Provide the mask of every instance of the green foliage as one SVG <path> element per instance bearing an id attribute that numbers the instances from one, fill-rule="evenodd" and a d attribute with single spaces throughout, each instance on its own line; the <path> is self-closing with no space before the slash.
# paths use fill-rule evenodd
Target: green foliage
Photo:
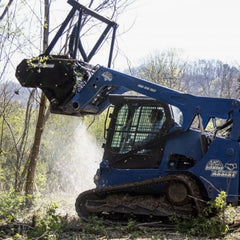
<path id="1" fill-rule="evenodd" d="M 25 216 L 27 210 L 25 208 L 25 196 L 24 196 L 12 191 L 8 192 L 10 193 L 1 193 L 0 204 L 0 224 L 5 223 L 13 222 L 17 221 L 21 219 Z"/>
<path id="2" fill-rule="evenodd" d="M 216 199 L 208 202 L 206 207 L 204 210 L 204 214 L 196 217 L 175 217 L 173 218 L 176 223 L 176 227 L 179 232 L 188 234 L 196 236 L 205 236 L 216 237 L 224 235 L 228 232 L 229 228 L 229 223 L 233 222 L 233 210 L 230 205 L 226 205 L 226 193 L 223 191 L 221 191 Z"/>
<path id="3" fill-rule="evenodd" d="M 93 234 L 102 236 L 106 236 L 107 234 L 106 227 L 103 222 L 103 219 L 97 217 L 94 217 L 90 218 L 86 224 L 84 224 L 83 232 L 86 234 Z"/>
<path id="4" fill-rule="evenodd" d="M 209 201 L 208 205 L 205 210 L 205 215 L 208 216 L 213 213 L 211 212 L 214 210 L 215 210 L 219 213 L 223 214 L 225 209 L 227 208 L 226 201 L 226 196 L 227 198 L 226 192 L 222 191 L 221 191 L 216 199 L 212 200 L 214 201 Z"/>
<path id="5" fill-rule="evenodd" d="M 106 115 L 106 111 L 100 115 L 93 117 L 91 116 L 84 118 L 84 121 L 88 129 L 89 133 L 93 135 L 96 139 L 99 144 L 102 145 L 103 142 L 105 142 L 104 135 L 104 127 Z"/>
<path id="6" fill-rule="evenodd" d="M 2 170 L 0 173 L 0 191 L 8 191 L 13 188 L 16 190 L 19 185 L 18 185 L 23 177 L 24 179 L 24 175 L 21 175 L 27 161 L 32 137 L 34 133 L 32 129 L 34 125 L 34 117 L 31 118 L 30 127 L 28 132 L 24 132 L 26 122 L 25 121 L 25 111 L 20 104 L 14 101 L 10 101 L 11 95 L 10 90 L 11 85 L 6 89 L 4 89 L 4 94 L 1 95 L 1 88 L 0 91 L 0 109 L 5 112 L 0 117 L 0 128 L 1 126 L 0 135 L 0 166 Z M 9 101 L 9 103 L 4 105 L 3 103 Z M 8 96 L 4 98 L 5 94 Z M 24 136 L 28 136 L 25 139 Z"/>
<path id="7" fill-rule="evenodd" d="M 137 230 L 136 223 L 135 221 L 130 219 L 128 222 L 127 227 L 128 228 L 126 228 L 128 232 L 132 232 Z"/>
<path id="8" fill-rule="evenodd" d="M 47 180 L 48 180 L 47 177 L 48 163 L 46 162 L 41 161 L 38 163 L 38 167 L 36 171 L 35 182 L 35 188 L 37 193 L 45 193 L 47 188 L 48 183 Z"/>
<path id="9" fill-rule="evenodd" d="M 58 206 L 56 203 L 53 203 L 48 206 L 47 205 L 46 212 L 41 217 L 36 215 L 35 214 L 36 227 L 31 231 L 29 235 L 32 237 L 37 237 L 42 236 L 42 235 L 47 233 L 48 237 L 49 235 L 55 236 L 55 234 L 58 234 L 62 232 L 63 220 L 63 219 L 60 215 L 56 214 L 56 210 Z M 45 238 L 44 237 L 41 239 L 50 239 L 47 237 Z"/>
<path id="10" fill-rule="evenodd" d="M 27 59 L 27 64 L 31 67 L 36 68 L 40 65 L 44 67 L 48 66 L 46 65 L 46 61 L 47 61 L 49 57 L 47 56 L 40 56 L 38 57 L 34 57 L 28 60 Z M 45 25 L 47 26 L 47 24 L 45 24 L 44 26 L 45 29 Z"/>
<path id="11" fill-rule="evenodd" d="M 128 222 L 128 223 L 124 231 L 127 232 L 125 233 L 131 236 L 131 238 L 135 238 L 139 237 L 144 234 L 144 233 L 143 229 L 139 229 L 139 227 L 137 227 L 136 221 L 130 219 Z"/>
<path id="12" fill-rule="evenodd" d="M 44 239 L 59 239 L 58 236 L 62 233 L 67 221 L 67 219 L 63 217 L 56 213 L 57 207 L 58 207 L 56 203 L 52 203 L 46 206 L 41 206 L 41 208 L 37 210 L 36 205 L 34 208 L 30 209 L 26 207 L 25 202 L 26 198 L 16 193 L 12 192 L 4 195 L 0 200 L 0 239 L 2 237 L 13 240 L 18 239 L 31 239 L 35 238 Z"/>

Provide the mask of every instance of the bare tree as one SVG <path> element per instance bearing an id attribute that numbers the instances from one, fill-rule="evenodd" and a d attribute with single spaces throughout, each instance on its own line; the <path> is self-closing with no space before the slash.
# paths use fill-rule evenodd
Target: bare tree
<path id="1" fill-rule="evenodd" d="M 9 8 L 13 2 L 15 0 L 9 0 L 5 7 L 4 8 L 4 9 L 1 15 L 0 16 L 0 21 L 3 20 L 3 19 L 7 13 Z"/>
<path id="2" fill-rule="evenodd" d="M 169 50 L 161 52 L 149 57 L 142 65 L 134 70 L 136 76 L 162 85 L 171 88 L 178 90 L 184 91 L 185 89 L 183 78 L 185 70 L 186 63 L 180 56 L 180 52 L 174 49 Z"/>
<path id="3" fill-rule="evenodd" d="M 14 176 L 14 181 L 13 186 L 15 191 L 22 192 L 23 184 L 25 180 L 27 165 L 26 149 L 27 147 L 29 132 L 31 116 L 32 116 L 33 100 L 35 90 L 32 90 L 29 96 L 26 106 L 25 112 L 24 123 L 22 128 L 16 128 L 13 124 L 11 120 L 12 119 L 12 115 L 16 114 L 16 108 L 19 104 L 13 100 L 14 94 L 11 90 L 12 84 L 6 83 L 2 85 L 0 92 L 1 94 L 0 102 L 1 110 L 0 117 L 1 123 L 0 146 L 0 151 L 7 156 L 8 152 L 14 153 L 14 157 L 8 158 L 9 163 L 11 171 Z M 4 148 L 4 142 L 6 142 L 6 133 L 11 139 L 11 144 L 7 144 L 9 149 Z"/>
<path id="4" fill-rule="evenodd" d="M 11 78 L 15 69 L 17 63 L 15 60 L 19 61 L 19 56 L 22 54 L 27 55 L 36 54 L 36 49 L 38 52 L 38 47 L 36 47 L 36 29 L 32 29 L 31 23 L 36 27 L 39 25 L 35 23 L 39 20 L 38 13 L 33 9 L 38 5 L 32 5 L 27 1 L 12 1 L 10 0 L 3 10 L 0 9 L 2 11 L 0 25 L 0 79 L 3 83 L 1 84 L 2 88 L 2 110 L 0 116 L 2 120 L 1 125 L 1 146 L 2 148 L 3 140 L 4 126 L 7 126 L 8 131 L 13 143 L 13 152 L 17 155 L 12 159 L 12 163 L 11 165 L 14 172 L 14 190 L 21 192 L 25 183 L 27 170 L 29 169 L 29 162 L 26 157 L 28 139 L 31 116 L 33 108 L 33 100 L 36 90 L 29 91 L 29 96 L 26 103 L 25 118 L 23 121 L 23 126 L 22 133 L 18 136 L 8 117 L 6 109 L 9 109 L 12 104 L 17 104 L 13 98 L 15 93 L 19 93 L 20 86 L 14 93 L 14 89 L 7 89 L 8 83 L 5 83 L 7 79 Z M 46 29 L 47 25 L 41 23 Z M 33 16 L 29 18 L 25 18 L 28 16 Z M 45 103 L 41 105 L 45 106 Z M 34 49 L 32 53 L 30 52 Z"/>
<path id="5" fill-rule="evenodd" d="M 215 97 L 216 96 L 220 97 L 233 98 L 237 97 L 236 92 L 237 84 L 237 80 L 239 76 L 240 72 L 235 66 L 231 66 L 222 62 L 218 60 L 199 60 L 188 65 L 186 69 L 185 80 L 189 82 L 189 87 L 193 93 L 198 95 L 205 96 L 211 96 Z"/>
<path id="6" fill-rule="evenodd" d="M 42 134 L 44 129 L 46 112 L 47 106 L 47 99 L 43 92 L 42 92 L 39 106 L 39 110 L 37 122 L 33 144 L 29 158 L 29 164 L 27 174 L 27 178 L 25 191 L 26 195 L 33 195 L 34 189 L 34 182 L 37 164 Z M 48 46 L 49 28 L 49 21 L 50 1 L 48 0 L 44 0 L 44 22 L 43 27 L 44 25 L 43 36 L 43 51 L 44 53 Z"/>

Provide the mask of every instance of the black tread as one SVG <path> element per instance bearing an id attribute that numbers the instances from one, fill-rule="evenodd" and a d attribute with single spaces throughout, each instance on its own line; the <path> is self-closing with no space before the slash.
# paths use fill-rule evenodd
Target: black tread
<path id="1" fill-rule="evenodd" d="M 122 220 L 135 217 L 144 218 L 144 220 L 152 221 L 163 218 L 166 219 L 176 214 L 179 215 L 199 215 L 203 213 L 204 201 L 202 200 L 203 196 L 196 180 L 190 176 L 183 174 L 179 175 L 170 175 L 148 180 L 115 186 L 98 188 L 86 191 L 80 194 L 76 200 L 75 208 L 80 217 L 86 220 L 91 216 L 100 216 L 107 220 L 122 221 Z M 175 206 L 170 202 L 169 202 L 164 194 L 158 196 L 147 193 L 142 194 L 141 190 L 154 185 L 155 184 L 166 184 L 170 182 L 179 182 L 183 183 L 187 186 L 189 198 L 189 202 L 181 206 Z"/>

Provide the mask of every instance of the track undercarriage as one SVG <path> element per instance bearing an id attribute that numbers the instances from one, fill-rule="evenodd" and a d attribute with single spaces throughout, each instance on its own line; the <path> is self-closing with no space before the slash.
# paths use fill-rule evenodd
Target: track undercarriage
<path id="1" fill-rule="evenodd" d="M 108 187 L 97 188 L 81 193 L 76 200 L 76 210 L 79 216 L 85 220 L 92 216 L 97 216 L 109 221 L 118 222 L 125 222 L 129 219 L 133 219 L 139 222 L 144 221 L 150 222 L 159 221 L 168 221 L 171 216 L 178 215 L 182 216 L 185 215 L 195 216 L 200 214 L 203 212 L 204 204 L 202 193 L 195 180 L 191 177 L 184 175 L 170 175 L 145 181 Z M 153 193 L 153 189 L 160 185 L 164 185 L 165 193 L 159 194 Z"/>

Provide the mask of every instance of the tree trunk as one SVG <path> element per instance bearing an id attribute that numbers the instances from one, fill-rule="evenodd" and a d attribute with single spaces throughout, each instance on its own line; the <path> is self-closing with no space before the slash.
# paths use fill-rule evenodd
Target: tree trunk
<path id="1" fill-rule="evenodd" d="M 41 97 L 37 122 L 35 133 L 34 141 L 29 158 L 29 164 L 27 174 L 26 186 L 25 191 L 26 195 L 30 195 L 33 196 L 34 190 L 34 183 L 37 164 L 42 134 L 44 129 L 45 123 L 46 107 L 47 99 L 43 92 L 42 91 Z M 49 27 L 49 6 L 50 8 L 49 0 L 44 0 L 44 21 L 43 28 L 44 26 L 43 35 L 43 52 L 45 51 L 48 45 Z M 29 198 L 27 203 L 31 204 L 31 200 Z"/>
<path id="2" fill-rule="evenodd" d="M 42 134 L 44 129 L 45 118 L 46 106 L 46 98 L 44 94 L 42 92 L 41 98 L 37 123 L 35 133 L 34 141 L 29 158 L 29 165 L 27 174 L 26 187 L 26 195 L 33 195 L 34 185 L 35 174 L 36 170 L 38 157 L 39 153 L 40 146 Z"/>

